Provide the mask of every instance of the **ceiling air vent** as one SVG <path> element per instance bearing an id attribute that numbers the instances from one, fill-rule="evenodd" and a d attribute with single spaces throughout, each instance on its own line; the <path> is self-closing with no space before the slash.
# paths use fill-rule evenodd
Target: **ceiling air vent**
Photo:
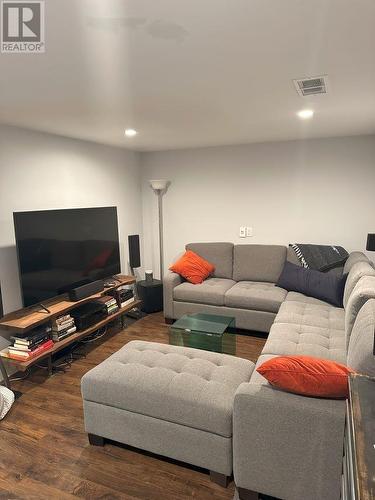
<path id="1" fill-rule="evenodd" d="M 327 76 L 322 76 L 318 77 L 314 77 L 310 78 L 298 79 L 292 80 L 299 95 L 303 97 L 312 95 L 323 94 L 327 94 Z"/>

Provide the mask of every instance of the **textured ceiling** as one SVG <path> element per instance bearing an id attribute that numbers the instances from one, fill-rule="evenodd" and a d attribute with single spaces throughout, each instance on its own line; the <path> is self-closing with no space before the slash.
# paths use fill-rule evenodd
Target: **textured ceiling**
<path id="1" fill-rule="evenodd" d="M 0 122 L 6 123 L 138 150 L 154 150 L 331 136 L 375 133 L 375 1 L 369 0 L 179 0 L 46 0 L 46 52 L 42 54 L 0 54 Z M 328 74 L 330 86 L 328 95 L 303 98 L 297 94 L 291 79 Z M 304 122 L 295 117 L 301 108 L 314 108 L 314 119 Z M 127 126 L 140 131 L 136 138 L 124 138 L 124 130 Z"/>

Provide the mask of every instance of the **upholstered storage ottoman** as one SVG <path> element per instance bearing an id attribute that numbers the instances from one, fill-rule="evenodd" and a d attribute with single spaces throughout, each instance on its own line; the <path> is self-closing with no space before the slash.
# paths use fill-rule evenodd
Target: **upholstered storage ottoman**
<path id="1" fill-rule="evenodd" d="M 85 427 L 91 444 L 103 445 L 106 438 L 202 467 L 210 470 L 212 479 L 225 484 L 225 477 L 232 474 L 232 421 L 234 394 L 241 383 L 249 381 L 255 365 L 247 360 L 228 355 L 190 348 L 140 341 L 132 341 L 85 375 L 81 382 L 84 410 Z"/>

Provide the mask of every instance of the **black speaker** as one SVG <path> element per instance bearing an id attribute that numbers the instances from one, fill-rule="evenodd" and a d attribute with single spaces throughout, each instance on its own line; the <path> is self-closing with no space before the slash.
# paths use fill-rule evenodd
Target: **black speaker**
<path id="1" fill-rule="evenodd" d="M 129 235 L 128 237 L 129 253 L 129 264 L 131 269 L 135 268 L 139 268 L 141 265 L 140 254 L 140 250 L 139 235 Z"/>
<path id="2" fill-rule="evenodd" d="M 78 301 L 88 297 L 96 293 L 103 291 L 104 287 L 104 283 L 103 280 L 99 280 L 80 286 L 69 291 L 69 299 L 72 301 Z"/>
<path id="3" fill-rule="evenodd" d="M 162 281 L 158 280 L 153 280 L 152 282 L 148 282 L 144 280 L 137 282 L 137 289 L 139 298 L 142 302 L 141 307 L 142 312 L 151 313 L 158 312 L 163 310 L 163 286 Z"/>

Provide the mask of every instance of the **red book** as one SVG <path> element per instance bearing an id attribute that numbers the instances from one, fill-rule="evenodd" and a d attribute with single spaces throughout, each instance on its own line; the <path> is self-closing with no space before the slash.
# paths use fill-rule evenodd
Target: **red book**
<path id="1" fill-rule="evenodd" d="M 8 355 L 9 358 L 21 361 L 27 361 L 32 358 L 36 357 L 53 347 L 54 343 L 52 340 L 48 340 L 39 346 L 33 351 L 29 353 L 25 352 L 25 355 L 10 353 Z"/>

